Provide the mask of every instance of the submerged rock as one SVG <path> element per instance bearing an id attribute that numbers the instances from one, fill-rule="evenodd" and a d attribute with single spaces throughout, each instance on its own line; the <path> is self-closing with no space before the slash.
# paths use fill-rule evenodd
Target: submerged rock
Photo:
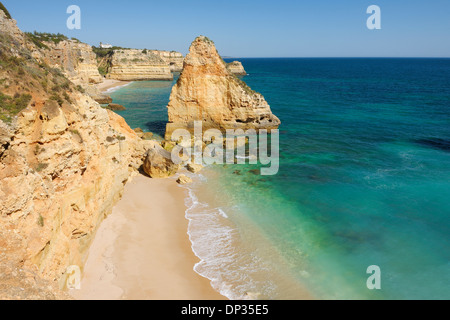
<path id="1" fill-rule="evenodd" d="M 151 140 L 153 137 L 155 135 L 151 132 L 144 132 L 142 138 L 144 140 Z"/>
<path id="2" fill-rule="evenodd" d="M 191 173 L 196 173 L 200 172 L 203 168 L 203 166 L 201 165 L 195 164 L 193 163 L 189 163 L 186 167 L 188 171 L 193 172 Z"/>
<path id="3" fill-rule="evenodd" d="M 127 109 L 122 105 L 114 103 L 109 103 L 109 106 L 108 104 L 107 109 L 114 111 L 123 111 Z"/>
<path id="4" fill-rule="evenodd" d="M 91 96 L 97 103 L 102 104 L 109 104 L 113 101 L 111 97 L 102 94 L 98 94 L 96 95 L 91 95 Z"/>

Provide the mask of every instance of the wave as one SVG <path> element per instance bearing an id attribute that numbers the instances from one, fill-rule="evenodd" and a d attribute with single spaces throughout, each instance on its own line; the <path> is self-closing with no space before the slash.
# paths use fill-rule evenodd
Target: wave
<path id="1" fill-rule="evenodd" d="M 228 299 L 233 300 L 252 300 L 259 299 L 263 296 L 269 296 L 276 291 L 276 285 L 265 277 L 261 277 L 261 271 L 268 270 L 263 261 L 259 256 L 250 250 L 246 250 L 241 244 L 238 230 L 229 217 L 228 209 L 200 201 L 196 193 L 196 186 L 206 179 L 202 174 L 189 175 L 194 179 L 194 184 L 187 186 L 181 186 L 187 190 L 185 202 L 187 208 L 185 216 L 188 221 L 188 234 L 193 252 L 201 260 L 194 267 L 194 271 L 201 276 L 210 280 L 213 288 Z"/>

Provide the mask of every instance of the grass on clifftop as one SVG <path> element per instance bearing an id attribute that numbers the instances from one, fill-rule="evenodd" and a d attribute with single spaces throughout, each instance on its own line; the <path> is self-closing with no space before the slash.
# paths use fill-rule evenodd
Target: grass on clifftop
<path id="1" fill-rule="evenodd" d="M 38 48 L 43 49 L 49 49 L 47 45 L 46 46 L 44 42 L 52 42 L 55 44 L 61 43 L 60 42 L 68 39 L 69 38 L 62 34 L 43 33 L 35 31 L 33 33 L 29 32 L 25 33 L 28 39 L 35 44 Z"/>
<path id="2" fill-rule="evenodd" d="M 2 10 L 5 14 L 8 19 L 12 19 L 12 18 L 10 14 L 6 8 L 2 3 L 1 1 L 0 4 L 0 10 Z"/>
<path id="3" fill-rule="evenodd" d="M 30 102 L 32 98 L 30 94 L 20 94 L 16 93 L 13 97 L 6 95 L 0 92 L 0 120 L 1 120 L 7 123 L 11 122 L 13 116 L 17 115 L 20 111 L 26 108 Z"/>

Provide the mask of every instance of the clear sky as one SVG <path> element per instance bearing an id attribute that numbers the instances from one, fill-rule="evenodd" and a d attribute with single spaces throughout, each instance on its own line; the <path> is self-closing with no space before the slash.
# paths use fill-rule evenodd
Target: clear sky
<path id="1" fill-rule="evenodd" d="M 192 40 L 199 35 L 204 35 L 214 40 L 222 56 L 245 57 L 450 57 L 450 0 L 279 0 L 275 1 L 259 0 L 157 0 L 69 0 L 1 0 L 23 31 L 59 32 L 95 46 L 101 41 L 122 47 L 173 50 L 186 53 Z M 81 9 L 81 30 L 67 30 L 66 23 L 69 16 L 66 12 L 68 5 L 78 5 Z M 370 15 L 365 12 L 372 3 L 381 7 L 381 30 L 369 30 L 365 25 Z"/>

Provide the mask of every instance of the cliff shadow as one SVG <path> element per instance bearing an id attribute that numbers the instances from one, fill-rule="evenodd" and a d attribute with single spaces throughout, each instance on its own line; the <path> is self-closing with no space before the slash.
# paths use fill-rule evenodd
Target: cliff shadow
<path id="1" fill-rule="evenodd" d="M 167 121 L 163 121 L 157 120 L 159 121 L 150 121 L 146 123 L 145 124 L 145 129 L 146 129 L 151 132 L 160 136 L 163 137 L 165 136 Z"/>

